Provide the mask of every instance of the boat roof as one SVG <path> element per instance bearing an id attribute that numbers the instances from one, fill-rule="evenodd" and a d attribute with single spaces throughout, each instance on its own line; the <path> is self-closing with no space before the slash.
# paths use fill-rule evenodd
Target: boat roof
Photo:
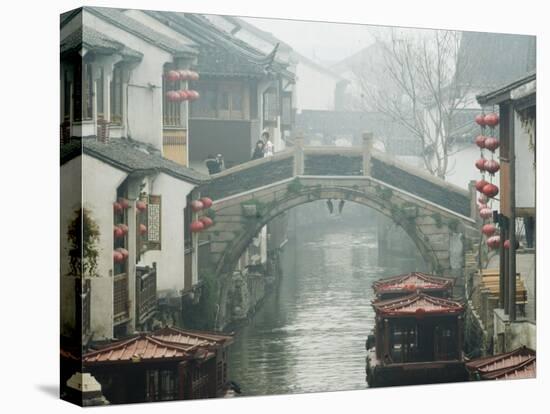
<path id="1" fill-rule="evenodd" d="M 377 314 L 386 317 L 413 316 L 419 318 L 426 316 L 453 315 L 457 315 L 463 313 L 464 307 L 461 303 L 454 301 L 431 296 L 421 292 L 417 292 L 407 296 L 379 301 L 374 301 L 372 305 Z"/>
<path id="2" fill-rule="evenodd" d="M 413 292 L 418 290 L 423 291 L 431 291 L 452 289 L 455 280 L 449 278 L 437 276 L 420 272 L 411 272 L 409 273 L 390 277 L 378 280 L 373 283 L 373 288 L 376 294 L 402 292 Z"/>

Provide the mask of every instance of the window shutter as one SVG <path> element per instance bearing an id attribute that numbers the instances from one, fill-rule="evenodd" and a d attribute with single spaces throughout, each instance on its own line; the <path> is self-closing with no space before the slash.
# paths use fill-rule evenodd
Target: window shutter
<path id="1" fill-rule="evenodd" d="M 149 200 L 147 208 L 147 239 L 146 241 L 147 245 L 146 250 L 161 250 L 161 196 L 155 195 L 149 195 Z"/>

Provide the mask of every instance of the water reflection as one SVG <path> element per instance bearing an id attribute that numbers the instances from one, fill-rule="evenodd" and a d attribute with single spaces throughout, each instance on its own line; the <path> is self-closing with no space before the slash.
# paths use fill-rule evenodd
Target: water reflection
<path id="1" fill-rule="evenodd" d="M 287 244 L 283 257 L 284 275 L 278 290 L 269 297 L 250 323 L 240 331 L 232 348 L 230 358 L 230 376 L 241 385 L 244 395 L 258 395 L 362 389 L 366 388 L 365 375 L 365 338 L 375 322 L 370 302 L 372 295 L 371 283 L 381 277 L 416 269 L 415 258 L 391 258 L 391 266 L 381 267 L 377 266 L 377 248 L 375 226 L 358 228 L 346 224 L 341 219 L 332 221 L 322 228 L 317 228 L 296 232 L 296 237 Z"/>

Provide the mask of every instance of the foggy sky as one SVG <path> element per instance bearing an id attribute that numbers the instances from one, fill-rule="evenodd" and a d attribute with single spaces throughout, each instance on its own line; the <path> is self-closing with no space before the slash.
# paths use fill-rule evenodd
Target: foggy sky
<path id="1" fill-rule="evenodd" d="M 372 30 L 372 26 L 352 24 L 300 21 L 265 18 L 242 18 L 248 22 L 282 40 L 299 53 L 309 58 L 322 63 L 334 64 L 350 56 L 371 44 L 373 40 L 368 30 Z"/>

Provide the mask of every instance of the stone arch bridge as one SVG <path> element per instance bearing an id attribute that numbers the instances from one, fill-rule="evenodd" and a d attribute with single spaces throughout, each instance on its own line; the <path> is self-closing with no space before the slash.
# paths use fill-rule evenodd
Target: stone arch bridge
<path id="1" fill-rule="evenodd" d="M 425 172 L 372 149 L 372 134 L 364 134 L 362 147 L 304 147 L 302 139 L 296 138 L 294 147 L 269 157 L 245 163 L 212 176 L 211 180 L 200 187 L 201 196 L 210 196 L 214 201 L 215 225 L 200 235 L 210 241 L 210 260 L 219 276 L 230 274 L 251 241 L 269 221 L 291 208 L 320 199 L 342 199 L 367 206 L 389 217 L 411 237 L 423 257 L 435 273 L 460 275 L 463 264 L 464 252 L 479 236 L 475 223 L 475 193 L 464 190 Z"/>

